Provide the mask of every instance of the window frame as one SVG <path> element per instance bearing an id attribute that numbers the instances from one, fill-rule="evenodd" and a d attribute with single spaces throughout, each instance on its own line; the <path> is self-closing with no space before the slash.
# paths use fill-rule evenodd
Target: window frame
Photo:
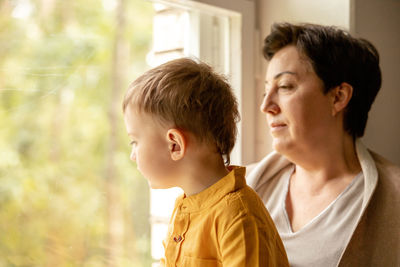
<path id="1" fill-rule="evenodd" d="M 148 0 L 155 3 L 161 4 L 171 7 L 196 11 L 214 16 L 220 16 L 229 17 L 229 33 L 224 37 L 227 37 L 227 47 L 228 65 L 223 65 L 228 67 L 228 78 L 237 97 L 241 116 L 241 120 L 238 124 L 238 134 L 236 143 L 231 155 L 231 164 L 238 165 L 243 165 L 251 163 L 255 161 L 255 120 L 256 122 L 254 105 L 256 102 L 256 70 L 257 61 L 255 45 L 256 45 L 255 14 L 254 2 L 246 0 L 232 0 L 228 1 L 218 0 L 214 1 L 208 0 Z M 152 189 L 150 198 L 151 206 L 150 218 L 152 237 L 151 253 L 155 266 L 157 266 L 157 261 L 161 256 L 159 246 L 159 236 L 163 231 L 166 232 L 167 217 L 164 213 L 169 209 L 166 205 L 172 205 L 172 199 L 175 199 L 177 195 L 181 193 L 178 187 L 166 190 L 158 190 Z M 189 51 L 183 50 L 183 54 L 199 54 L 201 59 L 207 58 L 216 52 L 208 42 L 210 36 L 202 30 L 203 24 L 196 15 L 193 22 L 194 28 L 189 30 L 198 31 L 198 39 L 192 41 L 197 45 L 189 45 Z M 159 213 L 160 204 L 165 212 Z M 160 197 L 164 203 L 159 203 Z"/>
<path id="2" fill-rule="evenodd" d="M 258 61 L 256 56 L 257 52 L 258 42 L 256 42 L 257 32 L 255 28 L 255 2 L 248 0 L 150 0 L 150 1 L 177 7 L 195 9 L 214 14 L 228 15 L 232 18 L 232 26 L 240 31 L 232 31 L 230 38 L 232 46 L 231 49 L 231 69 L 232 73 L 231 82 L 234 90 L 238 99 L 241 120 L 238 125 L 238 134 L 236 144 L 233 150 L 231 158 L 232 163 L 242 165 L 250 164 L 256 160 L 255 154 L 256 132 L 256 117 L 254 105 L 256 103 L 256 73 L 258 73 L 255 67 Z M 237 14 L 232 16 L 233 12 Z"/>

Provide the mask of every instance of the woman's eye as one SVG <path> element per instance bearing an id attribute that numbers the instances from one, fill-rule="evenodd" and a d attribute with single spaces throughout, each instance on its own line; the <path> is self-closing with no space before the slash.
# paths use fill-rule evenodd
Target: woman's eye
<path id="1" fill-rule="evenodd" d="M 279 89 L 288 90 L 294 89 L 293 88 L 293 86 L 289 84 L 282 84 L 284 85 L 279 85 Z"/>

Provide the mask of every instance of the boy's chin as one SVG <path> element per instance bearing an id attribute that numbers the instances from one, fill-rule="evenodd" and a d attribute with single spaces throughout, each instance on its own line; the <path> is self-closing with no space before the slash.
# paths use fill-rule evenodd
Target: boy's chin
<path id="1" fill-rule="evenodd" d="M 174 186 L 170 186 L 154 183 L 153 183 L 149 181 L 148 180 L 148 184 L 151 189 L 168 189 L 173 187 Z"/>

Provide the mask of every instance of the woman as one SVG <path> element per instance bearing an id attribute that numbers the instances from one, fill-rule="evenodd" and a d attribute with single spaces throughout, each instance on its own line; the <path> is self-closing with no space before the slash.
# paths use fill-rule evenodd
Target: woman
<path id="1" fill-rule="evenodd" d="M 284 243 L 290 264 L 296 266 L 400 266 L 400 196 L 400 169 L 375 153 L 366 149 L 358 138 L 363 136 L 370 108 L 381 86 L 381 77 L 378 52 L 370 42 L 355 38 L 337 28 L 310 24 L 296 25 L 284 23 L 274 25 L 264 44 L 264 57 L 270 61 L 267 69 L 265 95 L 261 108 L 269 125 L 275 151 L 258 163 L 249 168 L 248 183 L 257 191 L 270 212 Z"/>

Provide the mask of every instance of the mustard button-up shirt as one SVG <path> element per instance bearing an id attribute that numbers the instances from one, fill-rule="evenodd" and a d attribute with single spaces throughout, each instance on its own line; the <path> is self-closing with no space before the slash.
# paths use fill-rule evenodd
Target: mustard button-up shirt
<path id="1" fill-rule="evenodd" d="M 234 167 L 232 171 L 213 185 L 199 193 L 188 197 L 183 195 L 177 198 L 169 226 L 167 237 L 163 243 L 165 250 L 165 259 L 161 260 L 161 266 L 188 266 L 192 267 L 223 266 L 231 267 L 240 266 L 289 266 L 284 247 L 271 218 L 262 202 L 256 193 L 245 184 L 245 167 Z"/>

